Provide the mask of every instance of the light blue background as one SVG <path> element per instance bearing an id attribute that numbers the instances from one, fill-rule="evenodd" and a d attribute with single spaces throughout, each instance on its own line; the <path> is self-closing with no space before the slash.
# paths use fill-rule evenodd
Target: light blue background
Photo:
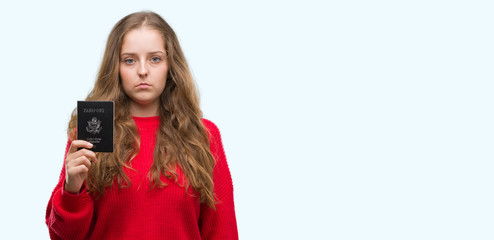
<path id="1" fill-rule="evenodd" d="M 204 116 L 219 125 L 234 182 L 238 226 L 241 239 L 494 239 L 493 151 L 494 133 L 493 123 L 494 7 L 491 1 L 428 1 L 180 1 L 88 2 L 70 3 L 63 1 L 13 1 L 0 3 L 1 158 L 0 239 L 49 239 L 44 220 L 45 208 L 60 173 L 66 141 L 66 125 L 77 100 L 84 99 L 92 87 L 101 60 L 106 39 L 113 25 L 126 14 L 141 10 L 152 10 L 162 15 L 176 31 L 200 91 Z"/>

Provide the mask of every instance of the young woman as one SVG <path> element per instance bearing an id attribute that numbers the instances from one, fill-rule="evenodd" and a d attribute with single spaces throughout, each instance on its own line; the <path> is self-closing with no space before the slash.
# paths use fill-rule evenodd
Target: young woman
<path id="1" fill-rule="evenodd" d="M 51 239 L 238 239 L 233 197 L 233 187 L 218 128 L 210 121 L 203 118 L 193 80 L 175 33 L 160 16 L 152 12 L 137 12 L 124 17 L 114 27 L 109 36 L 100 70 L 95 85 L 86 100 L 110 100 L 115 102 L 114 153 L 96 153 L 90 150 L 92 146 L 89 142 L 75 139 L 77 114 L 74 110 L 68 128 L 69 140 L 67 144 L 64 163 L 59 182 L 52 194 L 46 210 L 46 221 Z"/>

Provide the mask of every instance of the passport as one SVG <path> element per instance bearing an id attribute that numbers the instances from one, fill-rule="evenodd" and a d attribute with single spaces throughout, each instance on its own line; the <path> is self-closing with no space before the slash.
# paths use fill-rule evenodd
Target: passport
<path id="1" fill-rule="evenodd" d="M 114 101 L 77 101 L 77 139 L 87 141 L 93 144 L 93 148 L 91 150 L 95 152 L 113 152 L 114 120 Z"/>

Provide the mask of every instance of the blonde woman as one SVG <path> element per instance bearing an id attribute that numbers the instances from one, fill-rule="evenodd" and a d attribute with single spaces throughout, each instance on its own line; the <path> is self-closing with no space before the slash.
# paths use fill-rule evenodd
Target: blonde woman
<path id="1" fill-rule="evenodd" d="M 233 186 L 218 128 L 210 121 L 203 118 L 193 80 L 185 58 L 174 31 L 160 16 L 152 12 L 137 12 L 124 17 L 114 27 L 109 36 L 98 76 L 93 89 L 85 100 L 110 100 L 115 102 L 114 152 L 110 153 L 96 153 L 90 150 L 92 146 L 89 142 L 75 139 L 77 116 L 75 110 L 68 126 L 68 138 L 64 164 L 58 185 L 54 189 L 46 210 L 46 221 L 51 239 L 238 239 L 233 196 Z"/>

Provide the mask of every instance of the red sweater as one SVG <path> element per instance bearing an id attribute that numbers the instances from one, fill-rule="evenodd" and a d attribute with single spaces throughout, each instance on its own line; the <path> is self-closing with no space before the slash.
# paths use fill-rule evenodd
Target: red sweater
<path id="1" fill-rule="evenodd" d="M 63 167 L 58 184 L 54 190 L 48 204 L 46 212 L 46 223 L 49 229 L 51 239 L 173 239 L 238 239 L 233 196 L 233 187 L 230 173 L 225 156 L 218 128 L 209 120 L 203 119 L 203 123 L 208 131 L 211 151 L 216 160 L 216 164 L 213 173 L 214 189 L 215 195 L 220 203 L 216 205 L 216 210 L 212 210 L 205 204 L 199 204 L 197 198 L 185 193 L 185 188 L 178 185 L 173 179 L 163 178 L 168 186 L 150 190 L 149 180 L 147 176 L 153 161 L 153 152 L 156 140 L 155 134 L 159 125 L 159 117 L 153 117 L 145 118 L 133 117 L 139 131 L 141 148 L 138 154 L 132 161 L 132 167 L 137 171 L 129 170 L 125 171 L 131 180 L 131 187 L 119 189 L 116 183 L 110 188 L 106 190 L 103 196 L 98 199 L 92 197 L 84 187 L 80 194 L 72 194 L 64 191 L 65 173 L 65 166 Z M 68 141 L 66 149 L 65 158 L 72 142 Z M 188 192 L 198 196 L 190 187 Z M 179 179 L 183 174 L 178 168 Z"/>

